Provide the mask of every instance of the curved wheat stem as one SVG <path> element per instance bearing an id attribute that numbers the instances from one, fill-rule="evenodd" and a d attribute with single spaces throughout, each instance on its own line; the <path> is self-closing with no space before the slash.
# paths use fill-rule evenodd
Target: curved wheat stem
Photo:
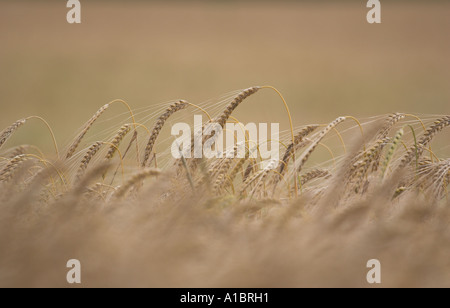
<path id="1" fill-rule="evenodd" d="M 355 117 L 347 115 L 348 116 L 345 116 L 346 119 L 350 119 L 354 121 L 356 123 L 359 128 L 361 135 L 364 141 L 364 130 L 359 120 Z M 363 144 L 363 148 L 365 151 L 366 146 L 367 145 Z M 334 127 L 333 129 L 335 129 Z"/>
<path id="2" fill-rule="evenodd" d="M 58 175 L 65 189 L 66 192 L 67 190 L 67 181 L 65 176 L 63 172 L 53 163 L 43 157 L 33 154 L 22 154 L 30 158 L 32 158 L 36 159 L 41 163 L 42 163 L 45 168 L 47 168 L 50 166 Z M 55 185 L 55 183 L 52 184 Z"/>
<path id="3" fill-rule="evenodd" d="M 293 125 L 292 117 L 288 106 L 286 101 L 280 91 L 278 91 L 275 87 L 271 86 L 263 86 L 262 88 L 272 89 L 273 90 L 278 94 L 282 101 L 288 116 L 290 128 L 291 138 L 291 142 L 295 144 L 295 139 Z M 297 173 L 296 169 L 294 169 L 294 184 L 296 188 L 298 184 L 297 181 L 297 177 L 296 173 Z M 295 166 L 296 163 L 295 150 L 292 155 Z M 297 198 L 297 189 L 295 192 Z"/>
<path id="4" fill-rule="evenodd" d="M 49 132 L 51 136 L 54 147 L 58 158 L 60 157 L 59 152 L 58 145 L 53 131 L 51 127 L 47 121 L 41 117 L 37 116 L 31 116 L 25 119 L 27 120 L 32 119 L 36 119 L 40 121 L 45 125 Z"/>

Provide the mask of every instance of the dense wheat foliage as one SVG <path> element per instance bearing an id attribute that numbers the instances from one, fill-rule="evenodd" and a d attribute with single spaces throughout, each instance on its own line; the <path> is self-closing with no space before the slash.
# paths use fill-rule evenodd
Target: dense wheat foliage
<path id="1" fill-rule="evenodd" d="M 67 145 L 66 151 L 55 154 L 35 146 L 14 144 L 14 133 L 18 128 L 26 130 L 27 121 L 19 120 L 0 133 L 0 286 L 66 286 L 65 263 L 70 259 L 79 259 L 83 267 L 83 286 L 214 287 L 368 286 L 366 261 L 376 258 L 382 263 L 382 286 L 450 286 L 450 203 L 448 197 L 450 174 L 450 159 L 446 154 L 450 116 L 411 115 L 398 113 L 359 120 L 351 116 L 342 116 L 289 129 L 280 134 L 280 160 L 263 164 L 261 157 L 253 158 L 248 154 L 255 151 L 253 140 L 246 140 L 244 158 L 173 159 L 169 150 L 155 150 L 173 139 L 159 136 L 170 127 L 169 120 L 189 120 L 193 114 L 202 114 L 206 121 L 217 122 L 222 128 L 226 122 L 239 120 L 231 115 L 251 96 L 264 95 L 271 87 L 254 87 L 231 93 L 221 101 L 196 105 L 182 100 L 141 110 L 124 110 L 124 114 L 113 114 L 108 104 L 98 110 Z M 433 147 L 435 137 L 445 144 L 437 149 Z M 287 106 L 274 102 L 273 107 L 289 111 Z M 107 128 L 97 131 L 103 117 Z M 289 116 L 284 124 L 295 123 Z"/>

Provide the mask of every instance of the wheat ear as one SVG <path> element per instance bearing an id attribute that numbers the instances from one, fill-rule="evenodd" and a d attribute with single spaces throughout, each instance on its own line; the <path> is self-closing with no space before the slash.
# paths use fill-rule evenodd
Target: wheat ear
<path id="1" fill-rule="evenodd" d="M 223 162 L 218 168 L 217 172 L 213 172 L 213 174 L 216 174 L 216 180 L 214 183 L 213 187 L 213 191 L 218 194 L 222 191 L 223 184 L 224 184 L 227 178 L 227 173 L 230 168 L 234 158 L 226 158 Z M 234 152 L 234 156 L 232 157 L 236 157 L 238 151 L 238 147 L 236 146 L 235 145 Z"/>
<path id="2" fill-rule="evenodd" d="M 321 141 L 329 132 L 339 124 L 346 120 L 346 117 L 339 117 L 332 122 L 323 130 L 319 133 L 318 137 L 314 139 L 312 143 L 300 156 L 297 161 L 297 166 L 294 167 L 297 169 L 297 172 L 301 172 L 302 168 Z"/>
<path id="3" fill-rule="evenodd" d="M 380 128 L 374 139 L 375 141 L 376 142 L 380 140 L 385 140 L 389 139 L 387 137 L 392 128 L 394 127 L 397 122 L 406 117 L 406 115 L 401 113 L 394 113 L 389 115 L 388 115 L 383 126 Z M 365 149 L 359 152 L 353 157 L 352 161 L 352 165 L 357 163 L 363 156 L 366 152 L 364 151 L 367 149 L 363 148 Z M 374 158 L 373 171 L 373 172 L 377 172 L 380 162 L 381 156 L 379 156 Z"/>
<path id="4" fill-rule="evenodd" d="M 252 173 L 255 173 L 259 171 L 259 169 L 257 161 L 254 157 L 249 160 L 249 164 L 248 164 L 246 169 L 245 169 L 242 181 L 245 182 L 248 180 Z"/>
<path id="5" fill-rule="evenodd" d="M 127 193 L 130 188 L 144 180 L 146 178 L 152 176 L 156 176 L 162 173 L 159 169 L 145 169 L 133 175 L 130 180 L 129 180 L 123 185 L 119 188 L 117 190 L 114 194 L 116 198 L 122 198 Z"/>
<path id="6" fill-rule="evenodd" d="M 89 130 L 96 121 L 110 106 L 110 104 L 106 104 L 97 111 L 93 116 L 85 125 L 81 132 L 75 139 L 69 148 L 66 155 L 66 159 L 70 159 L 73 155 L 76 150 L 84 137 Z"/>
<path id="7" fill-rule="evenodd" d="M 242 197 L 244 193 L 250 185 L 260 177 L 264 171 L 265 170 L 261 170 L 252 175 L 247 177 L 245 181 L 242 184 L 239 195 Z"/>
<path id="8" fill-rule="evenodd" d="M 315 169 L 301 176 L 300 180 L 301 186 L 303 186 L 309 182 L 315 179 L 323 178 L 327 179 L 327 178 L 331 177 L 331 173 L 327 170 L 317 169 Z"/>
<path id="9" fill-rule="evenodd" d="M 27 159 L 27 156 L 22 154 L 17 156 L 10 160 L 10 161 L 4 168 L 0 173 L 0 182 L 6 182 L 10 180 L 14 174 L 14 172 L 20 165 L 23 162 Z"/>
<path id="10" fill-rule="evenodd" d="M 120 144 L 125 137 L 131 130 L 131 126 L 130 124 L 126 124 L 121 127 L 112 140 L 107 154 L 105 158 L 108 160 L 112 159 L 117 151 L 118 148 Z"/>
<path id="11" fill-rule="evenodd" d="M 392 128 L 397 122 L 404 118 L 405 118 L 405 114 L 399 113 L 394 113 L 389 115 L 385 122 L 385 123 L 381 129 L 380 129 L 375 138 L 375 140 L 383 139 L 387 137 Z"/>
<path id="12" fill-rule="evenodd" d="M 274 160 L 272 160 L 262 171 L 261 175 L 258 177 L 258 181 L 255 188 L 253 190 L 251 194 L 251 197 L 260 191 L 261 191 L 264 186 L 265 181 L 269 175 L 270 172 L 274 170 L 277 167 L 278 161 Z"/>
<path id="13" fill-rule="evenodd" d="M 398 145 L 404 134 L 404 132 L 403 128 L 398 131 L 393 139 L 392 144 L 387 153 L 381 170 L 382 174 L 383 179 L 384 178 L 386 171 L 393 156 L 396 149 L 397 149 Z"/>
<path id="14" fill-rule="evenodd" d="M 319 127 L 319 125 L 309 125 L 304 128 L 295 136 L 294 141 L 294 142 L 289 145 L 284 155 L 278 171 L 281 174 L 283 174 L 287 168 L 287 163 L 288 165 L 289 161 L 294 153 L 297 146 L 305 140 L 303 139 Z"/>
<path id="15" fill-rule="evenodd" d="M 29 147 L 28 145 L 22 145 L 13 149 L 13 150 L 9 156 L 9 158 L 13 159 L 14 158 L 17 156 L 18 156 L 22 155 L 26 153 Z"/>
<path id="16" fill-rule="evenodd" d="M 83 176 L 90 162 L 100 149 L 103 144 L 103 142 L 95 142 L 88 150 L 82 160 L 77 172 L 77 179 L 81 179 Z"/>
<path id="17" fill-rule="evenodd" d="M 450 175 L 450 159 L 446 159 L 448 160 L 437 163 L 437 166 L 436 171 L 432 179 L 432 182 L 434 187 L 433 192 L 435 196 L 441 196 L 445 187 L 447 187 L 448 183 L 448 179 Z"/>
<path id="18" fill-rule="evenodd" d="M 233 184 L 232 183 L 239 172 L 243 167 L 246 162 L 249 158 L 250 156 L 250 152 L 248 147 L 245 147 L 245 153 L 244 157 L 239 160 L 230 173 L 229 178 L 229 184 Z"/>
<path id="19" fill-rule="evenodd" d="M 402 159 L 399 168 L 403 168 L 407 165 L 416 157 L 417 159 L 423 154 L 424 148 L 431 142 L 435 135 L 442 131 L 442 130 L 450 125 L 450 116 L 446 116 L 437 120 L 428 128 L 423 137 L 419 140 L 418 144 L 410 147 L 407 152 Z"/>
<path id="20" fill-rule="evenodd" d="M 244 90 L 238 94 L 217 119 L 216 122 L 223 128 L 231 115 L 236 108 L 248 97 L 257 92 L 260 88 L 261 87 L 252 87 Z"/>
<path id="21" fill-rule="evenodd" d="M 22 119 L 15 122 L 0 133 L 0 149 L 3 145 L 11 136 L 18 128 L 25 124 L 26 120 L 27 119 Z"/>
<path id="22" fill-rule="evenodd" d="M 151 155 L 157 138 L 166 122 L 168 118 L 176 112 L 180 110 L 184 109 L 189 106 L 189 103 L 183 100 L 177 102 L 170 105 L 165 111 L 157 120 L 156 124 L 154 126 L 150 137 L 146 147 L 144 155 L 144 159 L 142 163 L 142 167 L 145 167 Z"/>
<path id="23" fill-rule="evenodd" d="M 363 178 L 368 174 L 368 171 L 371 165 L 382 150 L 386 141 L 384 140 L 377 140 L 371 147 L 364 152 L 362 160 L 353 165 L 350 173 L 348 176 L 348 181 L 353 180 L 351 179 L 357 178 L 356 182 L 357 186 L 355 191 L 359 191 L 362 185 Z"/>
<path id="24" fill-rule="evenodd" d="M 239 193 L 240 197 L 243 197 L 243 194 L 252 183 L 259 179 L 265 179 L 273 166 L 277 167 L 276 166 L 277 161 L 271 161 L 267 167 L 259 171 L 258 171 L 251 176 L 249 174 L 246 176 Z M 260 182 L 259 181 L 257 185 L 258 187 Z M 255 191 L 255 189 L 253 189 L 253 194 Z"/>

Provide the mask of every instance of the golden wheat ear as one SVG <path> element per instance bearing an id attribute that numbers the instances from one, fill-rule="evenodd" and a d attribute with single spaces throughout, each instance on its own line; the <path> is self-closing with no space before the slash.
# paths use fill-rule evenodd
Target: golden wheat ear
<path id="1" fill-rule="evenodd" d="M 218 117 L 213 121 L 218 124 L 219 124 L 222 129 L 224 128 L 231 115 L 234 111 L 245 99 L 254 94 L 262 88 L 258 86 L 254 86 L 256 87 L 251 87 L 241 91 L 232 99 L 232 101 Z M 189 163 L 193 170 L 195 170 L 197 166 L 198 159 L 194 159 Z M 192 146 L 191 151 L 193 154 L 194 150 L 194 136 L 192 136 L 191 141 Z M 216 137 L 216 131 L 213 131 L 209 138 Z M 205 135 L 202 141 L 204 143 L 207 139 Z"/>
<path id="2" fill-rule="evenodd" d="M 89 149 L 83 158 L 79 167 L 76 178 L 79 180 L 82 178 L 90 162 L 100 149 L 103 144 L 103 142 L 95 142 Z"/>
<path id="3" fill-rule="evenodd" d="M 284 155 L 278 171 L 282 175 L 286 169 L 289 162 L 289 161 L 294 153 L 297 145 L 298 145 L 304 141 L 304 138 L 314 131 L 320 126 L 318 125 L 309 125 L 304 128 L 295 136 L 294 141 L 294 142 L 289 145 Z"/>
<path id="4" fill-rule="evenodd" d="M 339 124 L 343 122 L 348 118 L 345 117 L 339 117 L 332 122 L 323 130 L 319 133 L 318 137 L 314 139 L 312 143 L 306 150 L 299 158 L 295 167 L 298 173 L 300 173 L 304 165 L 307 161 L 316 148 L 325 136 L 334 128 Z"/>
<path id="5" fill-rule="evenodd" d="M 25 124 L 26 120 L 27 119 L 22 119 L 15 122 L 0 133 L 0 149 L 3 145 L 11 136 L 18 128 Z"/>
<path id="6" fill-rule="evenodd" d="M 331 173 L 327 170 L 317 169 L 315 169 L 301 176 L 300 181 L 301 186 L 303 186 L 305 185 L 312 180 L 322 178 L 327 179 L 331 177 Z"/>
<path id="7" fill-rule="evenodd" d="M 178 101 L 178 102 L 171 104 L 159 118 L 158 118 L 156 123 L 153 128 L 152 132 L 147 144 L 144 154 L 144 159 L 142 163 L 142 167 L 146 167 L 147 163 L 152 155 L 153 148 L 158 137 L 161 131 L 169 117 L 178 111 L 182 110 L 188 107 L 189 103 L 183 100 Z"/>
<path id="8" fill-rule="evenodd" d="M 215 175 L 216 179 L 213 186 L 213 192 L 217 194 L 219 194 L 222 192 L 223 186 L 227 179 L 227 174 L 234 160 L 234 158 L 224 158 L 224 160 L 222 164 L 216 167 L 218 169 L 212 171 L 211 174 Z M 234 153 L 233 157 L 236 157 L 238 151 L 238 147 L 236 145 L 234 149 Z"/>
<path id="9" fill-rule="evenodd" d="M 423 152 L 425 147 L 430 144 L 434 137 L 446 127 L 450 126 L 450 116 L 446 116 L 437 120 L 428 128 L 423 136 L 419 141 L 417 145 L 414 145 L 409 148 L 407 152 L 402 159 L 399 168 L 403 168 L 407 166 L 414 158 L 419 159 Z"/>
<path id="10" fill-rule="evenodd" d="M 406 117 L 406 115 L 401 113 L 393 113 L 388 116 L 383 126 L 376 135 L 375 140 L 383 139 L 386 138 L 391 130 L 395 125 L 395 124 L 401 120 Z"/>
<path id="11" fill-rule="evenodd" d="M 139 183 L 148 177 L 157 176 L 161 174 L 161 170 L 159 169 L 145 169 L 133 175 L 130 180 L 117 189 L 114 195 L 116 198 L 120 198 L 124 197 L 127 192 L 135 185 Z"/>
<path id="12" fill-rule="evenodd" d="M 131 130 L 132 125 L 128 124 L 124 124 L 118 131 L 110 143 L 111 143 L 107 154 L 105 158 L 107 160 L 108 160 L 112 159 L 117 151 L 118 148 L 121 143 L 126 136 Z"/>
<path id="13" fill-rule="evenodd" d="M 27 158 L 27 156 L 23 154 L 16 156 L 10 160 L 8 164 L 0 171 L 0 182 L 6 182 L 10 180 L 13 176 L 15 171 Z"/>
<path id="14" fill-rule="evenodd" d="M 89 130 L 98 119 L 110 106 L 110 104 L 106 104 L 97 111 L 92 117 L 85 125 L 81 132 L 75 139 L 69 148 L 66 154 L 66 159 L 70 159 L 73 155 L 81 142 Z"/>
<path id="15" fill-rule="evenodd" d="M 248 97 L 257 92 L 260 88 L 261 87 L 251 87 L 244 90 L 237 95 L 233 100 L 225 109 L 219 117 L 218 117 L 216 122 L 223 128 L 225 125 L 227 121 L 236 108 Z"/>

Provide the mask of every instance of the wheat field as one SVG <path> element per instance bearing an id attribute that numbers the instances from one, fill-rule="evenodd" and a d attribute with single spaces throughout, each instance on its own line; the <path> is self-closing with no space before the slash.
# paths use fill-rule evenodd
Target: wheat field
<path id="1" fill-rule="evenodd" d="M 276 88 L 256 86 L 227 93 L 219 100 L 197 104 L 181 100 L 134 109 L 124 100 L 115 100 L 103 106 L 64 144 L 57 143 L 53 128 L 40 116 L 32 116 L 18 120 L 0 132 L 0 276 L 0 286 L 52 287 L 67 286 L 65 262 L 74 258 L 81 261 L 83 268 L 82 286 L 101 287 L 368 287 L 366 261 L 377 258 L 382 263 L 382 287 L 450 287 L 450 205 L 448 194 L 450 175 L 450 159 L 448 155 L 450 116 L 396 113 L 361 119 L 346 115 L 281 131 L 279 143 L 281 157 L 271 166 L 262 167 L 262 157 L 250 158 L 252 140 L 246 140 L 244 158 L 173 158 L 166 146 L 173 139 L 166 134 L 171 125 L 201 112 L 206 120 L 223 125 L 236 119 L 233 113 L 254 97 L 267 95 Z M 42 149 L 32 144 L 15 144 L 15 134 L 34 121 L 40 122 L 53 147 Z M 286 123 L 292 122 L 289 106 L 280 95 L 270 103 L 274 109 L 286 110 Z"/>
<path id="2" fill-rule="evenodd" d="M 176 1 L 81 1 L 81 24 L 66 23 L 67 1 L 0 1 L 0 9 L 0 287 L 430 287 L 450 287 L 450 203 L 448 194 L 450 175 L 450 86 L 450 4 L 444 1 L 382 1 L 382 24 L 368 24 L 366 1 Z M 171 152 L 173 125 L 183 122 L 193 127 L 199 115 L 204 124 L 215 123 L 222 128 L 231 123 L 280 123 L 280 135 L 273 140 L 280 155 L 276 161 L 261 157 L 256 139 L 245 133 L 242 158 L 175 158 Z M 75 259 L 81 262 L 81 285 L 67 283 L 67 261 Z M 381 265 L 381 284 L 369 284 L 367 260 L 378 259 Z M 226 153 L 238 153 L 237 147 L 226 148 Z"/>

